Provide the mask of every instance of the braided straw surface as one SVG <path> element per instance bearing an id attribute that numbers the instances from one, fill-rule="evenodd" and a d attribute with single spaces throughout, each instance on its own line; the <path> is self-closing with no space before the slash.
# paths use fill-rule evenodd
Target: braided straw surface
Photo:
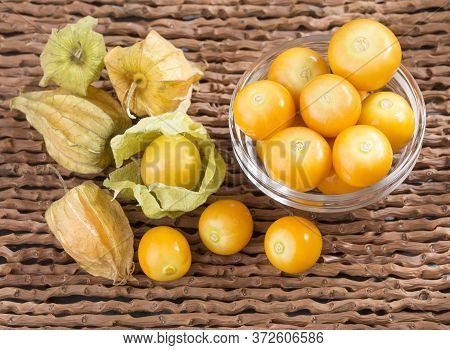
<path id="1" fill-rule="evenodd" d="M 436 329 L 450 328 L 450 254 L 448 205 L 450 201 L 449 138 L 450 36 L 448 22 L 450 12 L 447 0 L 358 1 L 354 2 L 337 0 L 312 1 L 218 0 L 162 0 L 144 1 L 101 0 L 91 1 L 33 0 L 28 2 L 5 0 L 0 5 L 0 328 L 172 328 L 211 327 L 215 328 Z M 241 253 L 227 257 L 213 255 L 201 244 L 196 229 L 202 207 L 177 219 L 148 220 L 133 203 L 123 203 L 135 233 L 135 248 L 145 231 L 156 225 L 172 225 L 185 232 L 193 250 L 193 265 L 187 276 L 172 283 L 155 283 L 145 277 L 137 265 L 135 282 L 115 287 L 108 281 L 88 275 L 66 254 L 48 229 L 44 219 L 45 208 L 64 194 L 56 175 L 46 164 L 55 162 L 47 155 L 41 136 L 30 127 L 21 113 L 9 110 L 9 99 L 23 91 L 37 90 L 41 74 L 39 56 L 52 28 L 61 26 L 87 15 L 99 18 L 98 30 L 104 34 L 108 47 L 130 45 L 154 29 L 183 49 L 190 60 L 210 63 L 206 74 L 193 98 L 190 114 L 207 127 L 228 162 L 225 184 L 208 202 L 223 198 L 239 199 L 250 208 L 255 220 L 254 239 Z M 419 161 L 407 180 L 388 198 L 370 207 L 343 214 L 317 215 L 289 210 L 274 202 L 250 185 L 233 158 L 227 124 L 227 110 L 232 91 L 240 76 L 262 53 L 290 39 L 306 35 L 332 32 L 349 20 L 360 16 L 371 17 L 387 25 L 399 36 L 403 51 L 403 63 L 417 79 L 427 104 L 428 117 L 426 134 Z M 307 274 L 292 276 L 281 274 L 268 263 L 263 250 L 263 235 L 268 225 L 289 211 L 316 221 L 325 238 L 322 258 Z M 81 176 L 58 167 L 70 189 L 89 178 L 100 184 L 107 172 L 94 176 Z M 111 87 L 105 72 L 100 86 Z"/>

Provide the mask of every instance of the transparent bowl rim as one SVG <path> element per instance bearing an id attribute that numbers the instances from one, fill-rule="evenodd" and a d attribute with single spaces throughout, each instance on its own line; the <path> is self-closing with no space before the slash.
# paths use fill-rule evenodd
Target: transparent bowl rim
<path id="1" fill-rule="evenodd" d="M 393 191 L 406 177 L 412 169 L 420 153 L 426 125 L 426 108 L 422 93 L 416 81 L 404 66 L 400 66 L 393 78 L 398 74 L 406 83 L 414 98 L 415 108 L 412 108 L 419 114 L 415 116 L 416 124 L 414 134 L 410 143 L 404 151 L 395 169 L 382 180 L 373 185 L 352 193 L 336 195 L 326 195 L 318 193 L 300 192 L 292 189 L 270 178 L 266 173 L 246 152 L 238 140 L 239 128 L 235 122 L 233 112 L 233 105 L 237 92 L 245 86 L 255 71 L 265 62 L 276 55 L 287 49 L 309 43 L 329 42 L 331 35 L 311 35 L 292 40 L 275 48 L 260 58 L 247 69 L 238 82 L 232 94 L 229 109 L 229 129 L 234 153 L 243 171 L 258 188 L 270 196 L 275 195 L 277 201 L 297 208 L 315 211 L 345 211 L 345 208 L 333 208 L 333 204 L 343 203 L 374 194 L 373 202 L 379 200 L 378 193 L 388 191 L 385 195 Z M 326 207 L 305 204 L 305 202 L 316 203 L 328 202 Z M 362 207 L 371 203 L 367 202 L 356 204 L 354 208 Z M 406 149 L 410 151 L 405 154 Z M 348 210 L 353 209 L 349 206 Z"/>

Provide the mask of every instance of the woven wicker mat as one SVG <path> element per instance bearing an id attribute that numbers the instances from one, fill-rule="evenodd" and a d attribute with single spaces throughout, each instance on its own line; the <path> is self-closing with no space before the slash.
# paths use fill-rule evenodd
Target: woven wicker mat
<path id="1" fill-rule="evenodd" d="M 251 328 L 320 328 L 324 329 L 375 328 L 429 329 L 450 327 L 449 233 L 449 112 L 450 60 L 449 9 L 447 0 L 425 1 L 419 0 L 375 2 L 329 0 L 296 4 L 290 1 L 234 0 L 167 0 L 141 1 L 103 0 L 90 1 L 34 0 L 27 2 L 3 0 L 0 4 L 0 328 L 174 328 L 180 327 Z M 137 268 L 136 281 L 125 286 L 112 286 L 110 282 L 86 274 L 62 249 L 48 229 L 43 216 L 45 209 L 64 194 L 55 174 L 46 165 L 54 162 L 47 154 L 41 137 L 26 121 L 21 113 L 9 110 L 9 99 L 22 91 L 36 90 L 41 74 L 38 57 L 52 28 L 72 22 L 85 15 L 97 16 L 108 46 L 130 45 L 154 29 L 185 51 L 190 60 L 209 62 L 209 69 L 193 99 L 190 115 L 205 125 L 227 158 L 228 168 L 225 184 L 208 202 L 221 198 L 238 198 L 251 208 L 256 223 L 254 238 L 242 253 L 229 257 L 221 257 L 208 253 L 199 241 L 196 229 L 200 208 L 177 219 L 148 220 L 132 203 L 123 203 L 135 233 L 135 247 L 144 232 L 155 225 L 173 225 L 185 232 L 193 250 L 193 265 L 187 276 L 172 283 L 153 283 Z M 325 237 L 323 253 L 317 265 L 305 275 L 285 276 L 270 266 L 263 252 L 263 235 L 269 224 L 291 210 L 275 203 L 249 183 L 230 154 L 231 148 L 227 125 L 227 108 L 233 88 L 243 71 L 265 51 L 290 39 L 310 34 L 326 33 L 361 15 L 374 18 L 388 25 L 399 36 L 404 52 L 403 63 L 417 79 L 426 100 L 428 113 L 427 129 L 420 159 L 407 180 L 385 200 L 369 207 L 344 214 L 322 215 L 292 211 L 316 221 Z M 94 177 L 75 174 L 58 167 L 68 187 L 73 187 L 90 177 L 100 184 L 106 173 Z"/>

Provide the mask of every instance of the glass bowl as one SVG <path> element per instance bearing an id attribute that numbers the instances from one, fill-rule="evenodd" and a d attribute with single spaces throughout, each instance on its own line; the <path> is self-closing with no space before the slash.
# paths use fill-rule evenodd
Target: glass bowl
<path id="1" fill-rule="evenodd" d="M 426 112 L 424 100 L 417 83 L 405 67 L 401 65 L 395 74 L 383 90 L 391 90 L 403 96 L 410 104 L 414 112 L 415 124 L 414 134 L 410 142 L 399 152 L 395 153 L 393 165 L 388 175 L 376 184 L 352 193 L 340 195 L 326 195 L 313 191 L 303 193 L 292 189 L 270 178 L 266 172 L 256 153 L 255 141 L 244 134 L 237 125 L 233 113 L 233 104 L 237 93 L 246 85 L 257 80 L 265 79 L 271 63 L 282 51 L 294 47 L 306 47 L 317 51 L 326 59 L 330 35 L 313 35 L 293 40 L 273 50 L 253 64 L 243 75 L 236 86 L 231 99 L 229 111 L 229 126 L 234 154 L 242 170 L 254 185 L 261 191 L 280 203 L 295 208 L 308 211 L 329 213 L 350 211 L 359 208 L 367 206 L 384 198 L 400 185 L 412 170 L 419 156 L 426 126 Z"/>

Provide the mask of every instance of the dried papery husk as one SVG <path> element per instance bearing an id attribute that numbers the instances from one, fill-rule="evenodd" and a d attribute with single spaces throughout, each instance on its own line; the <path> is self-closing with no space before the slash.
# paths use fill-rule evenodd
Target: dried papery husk
<path id="1" fill-rule="evenodd" d="M 133 258 L 134 253 L 133 244 L 133 234 L 128 220 L 120 204 L 91 181 L 87 181 L 66 193 L 63 198 L 53 203 L 46 211 L 45 217 L 50 229 L 65 250 L 84 270 L 93 275 L 113 280 L 115 284 L 122 284 L 131 279 L 134 267 Z"/>
<path id="2" fill-rule="evenodd" d="M 180 111 L 185 112 L 189 107 L 193 85 L 201 79 L 203 72 L 198 66 L 188 61 L 181 50 L 174 46 L 155 31 L 151 31 L 144 40 L 126 48 L 116 47 L 107 53 L 105 57 L 105 64 L 111 81 L 119 99 L 124 107 L 128 107 L 130 111 L 140 117 L 160 115 L 167 112 Z"/>
<path id="3" fill-rule="evenodd" d="M 39 85 L 45 88 L 51 80 L 61 87 L 80 95 L 86 95 L 88 87 L 91 83 L 99 78 L 104 65 L 103 61 L 106 51 L 104 40 L 102 35 L 92 30 L 97 24 L 97 19 L 89 16 L 80 19 L 76 24 L 69 24 L 60 30 L 53 29 L 50 37 L 40 57 L 40 61 L 44 74 Z"/>
<path id="4" fill-rule="evenodd" d="M 77 96 L 64 89 L 24 93 L 12 100 L 11 106 L 25 113 L 28 121 L 36 130 L 42 134 L 49 154 L 59 164 L 67 169 L 81 173 L 88 174 L 99 173 L 111 163 L 112 157 L 109 141 L 114 135 L 121 133 L 129 127 L 131 123 L 125 112 L 117 101 L 104 91 L 93 87 L 89 87 L 86 96 Z"/>

